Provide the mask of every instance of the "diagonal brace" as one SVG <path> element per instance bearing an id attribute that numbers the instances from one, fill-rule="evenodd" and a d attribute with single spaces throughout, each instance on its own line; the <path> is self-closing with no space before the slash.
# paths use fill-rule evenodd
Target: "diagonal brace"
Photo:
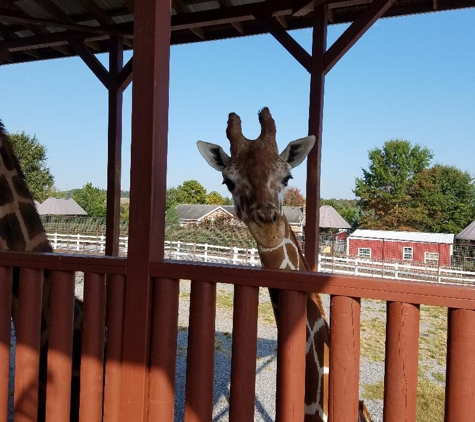
<path id="1" fill-rule="evenodd" d="M 276 38 L 276 39 L 298 62 L 309 72 L 311 72 L 312 62 L 312 57 L 293 37 L 289 35 L 285 29 L 281 26 L 272 18 L 268 16 L 255 16 L 256 21 L 264 28 Z"/>
<path id="2" fill-rule="evenodd" d="M 107 89 L 109 89 L 110 82 L 109 73 L 107 70 L 91 51 L 86 47 L 84 43 L 76 39 L 70 38 L 68 41 L 73 50 L 77 53 L 86 64 Z"/>
<path id="3" fill-rule="evenodd" d="M 132 81 L 133 77 L 133 57 L 131 57 L 127 63 L 124 66 L 120 72 L 119 76 L 118 77 L 118 84 L 117 89 L 120 91 L 124 91 Z"/>
<path id="4" fill-rule="evenodd" d="M 374 0 L 368 7 L 345 31 L 333 44 L 326 52 L 324 56 L 322 72 L 326 75 L 341 58 L 363 35 L 392 5 L 396 0 Z"/>

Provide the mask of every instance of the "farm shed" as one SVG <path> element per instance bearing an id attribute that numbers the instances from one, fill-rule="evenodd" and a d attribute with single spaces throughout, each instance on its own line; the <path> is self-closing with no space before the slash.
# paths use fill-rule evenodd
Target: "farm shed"
<path id="1" fill-rule="evenodd" d="M 347 255 L 354 257 L 359 257 L 377 260 L 400 261 L 413 262 L 440 265 L 450 265 L 453 252 L 454 234 L 410 232 L 398 231 L 370 230 L 357 229 L 347 238 Z"/>
<path id="2" fill-rule="evenodd" d="M 37 206 L 37 210 L 40 215 L 49 216 L 87 216 L 87 212 L 72 198 L 67 199 L 61 198 L 57 198 L 49 197 L 44 202 Z"/>
<path id="3" fill-rule="evenodd" d="M 359 397 L 360 298 L 387 300 L 386 375 L 384 407 L 385 421 L 416 420 L 417 371 L 420 304 L 443 306 L 449 314 L 448 358 L 445 420 L 469 421 L 475 413 L 475 361 L 473 357 L 475 321 L 475 291 L 469 287 L 441 286 L 315 273 L 318 235 L 323 106 L 325 76 L 379 18 L 475 6 L 475 0 L 434 1 L 428 0 L 318 1 L 300 0 L 232 1 L 98 0 L 30 1 L 4 1 L 0 10 L 0 66 L 79 55 L 105 87 L 109 99 L 107 257 L 96 258 L 7 251 L 0 252 L 0 373 L 8 375 L 11 314 L 13 268 L 19 268 L 20 292 L 18 303 L 16 373 L 14 390 L 9 388 L 7 375 L 0 379 L 0 412 L 5 421 L 10 391 L 14 392 L 15 420 L 21 422 L 36 420 L 36 409 L 44 408 L 47 420 L 69 421 L 71 405 L 71 375 L 75 273 L 83 271 L 85 288 L 80 377 L 80 417 L 81 421 L 173 422 L 179 278 L 192 280 L 185 411 L 185 422 L 211 421 L 213 402 L 214 326 L 217 281 L 236 285 L 230 396 L 230 421 L 253 421 L 256 351 L 258 285 L 281 290 L 283 299 L 280 314 L 276 400 L 276 421 L 299 422 L 303 420 L 306 291 L 331 294 L 332 324 L 330 363 L 330 420 L 356 421 Z M 318 139 L 307 161 L 307 193 L 306 248 L 310 271 L 292 272 L 171 262 L 164 259 L 164 221 L 165 213 L 170 45 L 253 35 L 271 33 L 311 75 L 309 87 L 309 132 Z M 122 94 L 133 78 L 129 253 L 127 258 L 118 258 L 122 123 Z M 51 277 L 51 322 L 48 347 L 46 400 L 38 395 L 40 358 L 40 328 L 44 272 Z M 313 28 L 313 46 L 310 54 L 293 39 L 287 29 Z M 342 35 L 327 49 L 327 26 L 344 22 L 351 23 Z M 95 53 L 109 53 L 109 68 L 97 60 Z M 123 49 L 134 49 L 133 59 L 123 65 Z M 103 341 L 107 330 L 107 350 Z"/>

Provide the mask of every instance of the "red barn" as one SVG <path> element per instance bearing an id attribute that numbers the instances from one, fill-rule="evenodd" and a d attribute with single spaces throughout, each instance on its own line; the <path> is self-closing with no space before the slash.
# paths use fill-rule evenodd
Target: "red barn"
<path id="1" fill-rule="evenodd" d="M 412 262 L 445 265 L 450 265 L 453 252 L 454 234 L 393 231 L 375 230 L 364 230 L 358 229 L 349 236 L 347 240 L 347 254 L 352 257 L 358 257 L 382 260 L 407 261 Z"/>

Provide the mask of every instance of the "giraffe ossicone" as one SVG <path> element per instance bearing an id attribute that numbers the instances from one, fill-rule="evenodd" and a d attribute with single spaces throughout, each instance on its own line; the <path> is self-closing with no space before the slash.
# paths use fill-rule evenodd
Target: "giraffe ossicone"
<path id="1" fill-rule="evenodd" d="M 309 268 L 298 242 L 283 213 L 283 201 L 285 189 L 292 176 L 291 170 L 303 162 L 315 143 L 315 136 L 309 136 L 290 142 L 279 155 L 276 140 L 276 125 L 269 110 L 266 106 L 258 114 L 262 132 L 256 140 L 249 140 L 242 133 L 241 118 L 235 113 L 230 113 L 226 133 L 230 143 L 230 156 L 218 145 L 201 141 L 196 142 L 200 153 L 211 167 L 223 174 L 223 180 L 232 195 L 237 216 L 248 228 L 258 245 L 259 256 L 264 267 L 279 269 L 308 270 Z M 305 422 L 323 422 L 328 420 L 329 328 L 319 293 L 309 293 L 307 301 L 307 333 L 306 356 L 305 398 Z M 279 290 L 270 289 L 270 295 L 276 318 L 278 320 Z M 366 408 L 360 403 L 358 421 L 363 422 L 371 420 Z"/>

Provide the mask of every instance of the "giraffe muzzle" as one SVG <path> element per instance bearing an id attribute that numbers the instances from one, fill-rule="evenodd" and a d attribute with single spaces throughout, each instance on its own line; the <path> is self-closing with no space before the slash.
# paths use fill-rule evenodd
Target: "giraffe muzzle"
<path id="1" fill-rule="evenodd" d="M 273 209 L 268 209 L 270 210 L 257 210 L 252 213 L 252 218 L 256 224 L 260 225 L 261 226 L 267 224 L 274 224 L 278 223 L 281 217 L 277 210 Z"/>

